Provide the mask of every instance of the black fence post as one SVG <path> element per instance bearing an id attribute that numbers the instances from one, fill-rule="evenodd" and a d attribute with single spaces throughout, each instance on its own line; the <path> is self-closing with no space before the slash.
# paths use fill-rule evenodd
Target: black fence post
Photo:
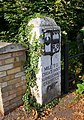
<path id="1" fill-rule="evenodd" d="M 67 39 L 64 45 L 64 92 L 66 95 L 69 91 L 69 77 L 68 70 L 69 72 L 68 68 L 69 66 L 69 62 L 68 59 L 69 61 L 68 55 L 69 57 L 68 53 L 69 55 L 68 51 L 69 53 L 69 45 Z"/>

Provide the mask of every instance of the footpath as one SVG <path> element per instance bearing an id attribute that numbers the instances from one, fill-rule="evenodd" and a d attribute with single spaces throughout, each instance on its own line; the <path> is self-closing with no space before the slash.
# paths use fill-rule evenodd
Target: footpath
<path id="1" fill-rule="evenodd" d="M 1 120 L 84 120 L 84 96 L 80 96 L 80 97 L 74 92 L 70 93 L 68 95 L 64 96 L 63 97 L 59 99 L 59 101 L 58 105 L 57 105 L 52 109 L 48 109 L 44 111 L 41 112 L 40 115 L 35 111 L 32 111 L 32 112 L 29 116 L 28 112 L 25 111 L 23 106 L 21 106 L 12 112 L 2 118 L 1 116 L 0 119 Z"/>

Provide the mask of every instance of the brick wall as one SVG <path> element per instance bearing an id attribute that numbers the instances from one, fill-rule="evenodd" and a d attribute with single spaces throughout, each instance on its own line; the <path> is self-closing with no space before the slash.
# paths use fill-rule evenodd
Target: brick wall
<path id="1" fill-rule="evenodd" d="M 22 104 L 22 97 L 26 90 L 26 80 L 24 70 L 24 64 L 26 60 L 25 48 L 20 45 L 21 44 L 16 44 L 4 43 L 0 42 L 0 112 L 3 114 L 7 112 L 9 112 L 13 109 Z"/>

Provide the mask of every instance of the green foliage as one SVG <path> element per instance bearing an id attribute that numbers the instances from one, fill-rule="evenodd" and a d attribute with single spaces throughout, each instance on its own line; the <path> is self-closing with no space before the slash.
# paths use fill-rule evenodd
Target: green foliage
<path id="1" fill-rule="evenodd" d="M 41 107 L 41 105 L 37 103 L 35 97 L 33 96 L 32 95 L 29 89 L 30 89 L 28 85 L 28 88 L 24 96 L 23 95 L 24 106 L 27 111 L 31 111 L 32 109 L 39 110 Z"/>
<path id="2" fill-rule="evenodd" d="M 38 71 L 38 59 L 41 54 L 40 48 L 42 47 L 42 46 L 34 36 L 33 40 L 33 44 L 30 44 L 31 36 L 31 31 L 33 27 L 32 25 L 29 29 L 28 24 L 29 20 L 34 17 L 40 17 L 46 15 L 44 16 L 49 16 L 55 19 L 57 23 L 61 28 L 62 31 L 66 31 L 68 36 L 68 39 L 72 41 L 72 40 L 75 41 L 76 39 L 77 33 L 84 24 L 84 4 L 83 0 L 52 0 L 54 1 L 48 0 L 1 0 L 0 3 L 0 40 L 3 41 L 16 43 L 20 43 L 26 47 L 27 49 L 27 63 L 25 67 L 27 80 L 28 88 L 27 93 L 24 95 L 23 100 L 25 101 L 25 105 L 26 109 L 30 108 L 30 106 L 40 106 L 38 105 L 33 105 L 33 104 L 35 100 L 31 94 L 30 91 L 30 87 L 36 85 L 36 74 Z M 76 53 L 76 50 L 73 43 L 72 45 L 70 45 L 74 48 L 70 50 L 70 54 L 73 55 Z M 75 65 L 69 67 L 73 67 L 79 62 L 77 58 L 74 63 L 74 60 L 70 61 Z M 65 42 L 65 38 L 63 34 L 62 35 L 62 42 Z"/>
<path id="3" fill-rule="evenodd" d="M 38 64 L 39 58 L 41 54 L 41 44 L 39 40 L 40 39 L 36 39 L 36 33 L 34 33 L 34 36 L 32 33 L 33 25 L 29 26 L 28 25 L 28 19 L 23 25 L 22 23 L 18 33 L 17 39 L 19 43 L 20 43 L 27 48 L 27 58 L 25 68 L 27 83 L 27 91 L 23 97 L 23 99 L 26 111 L 27 110 L 31 110 L 32 108 L 34 109 L 38 109 L 40 105 L 36 103 L 36 101 L 34 97 L 31 93 L 31 87 L 32 89 L 35 85 L 38 90 L 38 88 L 36 82 L 36 74 L 37 74 L 39 70 L 38 68 Z M 33 38 L 31 37 L 33 36 Z M 41 37 L 40 35 L 39 37 Z"/>
<path id="4" fill-rule="evenodd" d="M 44 108 L 47 109 L 48 108 L 52 108 L 56 106 L 59 102 L 59 99 L 55 99 L 57 98 L 53 99 L 52 101 L 47 104 L 45 104 Z"/>
<path id="5" fill-rule="evenodd" d="M 80 30 L 80 32 L 84 34 L 84 25 Z"/>
<path id="6" fill-rule="evenodd" d="M 80 94 L 84 94 L 84 78 L 81 78 L 80 81 L 81 82 L 77 84 L 77 86 L 76 93 Z"/>
<path id="7" fill-rule="evenodd" d="M 66 31 L 68 34 L 68 38 L 74 40 L 74 37 L 75 39 L 77 33 L 82 26 L 84 26 L 84 14 L 83 16 L 84 10 L 84 4 L 83 0 L 64 0 L 52 0 L 54 1 L 48 0 L 25 0 L 1 0 L 0 3 L 0 35 L 1 33 L 0 39 L 4 41 L 4 40 L 6 41 L 13 42 L 11 41 L 16 42 L 16 40 L 14 40 L 16 37 L 18 33 L 19 27 L 20 29 L 21 24 L 24 24 L 25 20 L 25 19 L 29 18 L 28 19 L 32 18 L 32 16 L 36 13 L 40 13 L 42 15 L 46 15 L 51 17 L 55 19 L 58 25 L 60 25 L 62 31 Z"/>
<path id="8" fill-rule="evenodd" d="M 41 1 L 37 0 L 33 1 L 34 0 L 12 0 L 14 1 L 10 0 L 4 0 L 0 1 L 0 6 L 1 4 L 0 11 L 0 23 L 1 21 L 0 25 L 1 25 L 0 29 L 0 33 L 1 35 L 0 40 L 12 42 L 16 42 L 18 40 L 15 40 L 15 39 L 18 34 L 19 29 L 22 23 L 23 25 L 27 19 L 31 19 L 34 15 L 35 13 L 39 13 L 44 15 L 48 15 L 51 11 L 51 7 L 53 3 L 53 2 L 48 1 L 44 0 L 39 0 Z"/>
<path id="9" fill-rule="evenodd" d="M 84 4 L 83 0 L 70 0 L 72 1 L 68 0 L 56 0 L 54 4 L 53 13 L 55 13 L 54 16 L 54 18 L 56 21 L 61 27 L 62 31 L 63 31 L 65 30 L 68 34 L 68 39 L 73 40 L 75 40 L 75 38 L 77 34 L 77 33 L 80 29 L 83 25 L 84 27 L 83 19 L 84 21 L 84 14 L 83 16 L 84 10 Z"/>
<path id="10" fill-rule="evenodd" d="M 84 94 L 84 80 L 82 80 L 82 83 L 77 84 L 77 88 L 76 93 L 83 94 Z"/>
<path id="11" fill-rule="evenodd" d="M 76 77 L 77 75 L 78 74 L 81 72 L 82 68 L 82 64 L 80 60 L 80 57 L 75 57 L 75 59 L 73 58 L 69 59 L 69 64 L 70 62 L 69 67 L 69 74 L 74 74 Z M 77 54 L 78 51 L 77 46 L 77 42 L 75 41 L 70 41 L 69 44 L 69 56 L 73 56 Z"/>

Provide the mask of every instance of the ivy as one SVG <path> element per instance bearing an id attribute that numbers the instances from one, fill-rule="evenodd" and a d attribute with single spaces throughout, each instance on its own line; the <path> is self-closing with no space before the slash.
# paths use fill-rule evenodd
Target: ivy
<path id="1" fill-rule="evenodd" d="M 43 45 L 41 44 L 39 39 L 43 37 L 42 36 L 41 34 L 37 40 L 36 35 L 36 33 L 33 34 L 32 31 L 34 26 L 32 25 L 28 26 L 29 19 L 26 19 L 24 23 L 21 23 L 21 26 L 18 33 L 18 36 L 15 37 L 17 37 L 17 41 L 27 48 L 27 52 L 26 54 L 27 56 L 25 68 L 27 83 L 27 90 L 24 96 L 23 97 L 24 105 L 26 110 L 31 110 L 32 108 L 34 109 L 38 109 L 40 106 L 40 104 L 37 104 L 35 97 L 31 94 L 31 87 L 32 89 L 35 85 L 37 90 L 38 88 L 36 82 L 36 75 L 39 71 L 38 64 L 39 60 L 39 56 L 40 57 L 42 53 L 41 49 Z M 35 15 L 37 16 L 40 14 Z"/>
<path id="2" fill-rule="evenodd" d="M 78 90 L 77 88 L 77 93 L 82 94 L 83 94 L 84 90 L 84 83 L 80 84 L 77 84 Z"/>
<path id="3" fill-rule="evenodd" d="M 77 88 L 76 93 L 83 94 L 84 94 L 84 80 L 82 80 L 82 83 L 78 83 L 77 86 Z"/>

